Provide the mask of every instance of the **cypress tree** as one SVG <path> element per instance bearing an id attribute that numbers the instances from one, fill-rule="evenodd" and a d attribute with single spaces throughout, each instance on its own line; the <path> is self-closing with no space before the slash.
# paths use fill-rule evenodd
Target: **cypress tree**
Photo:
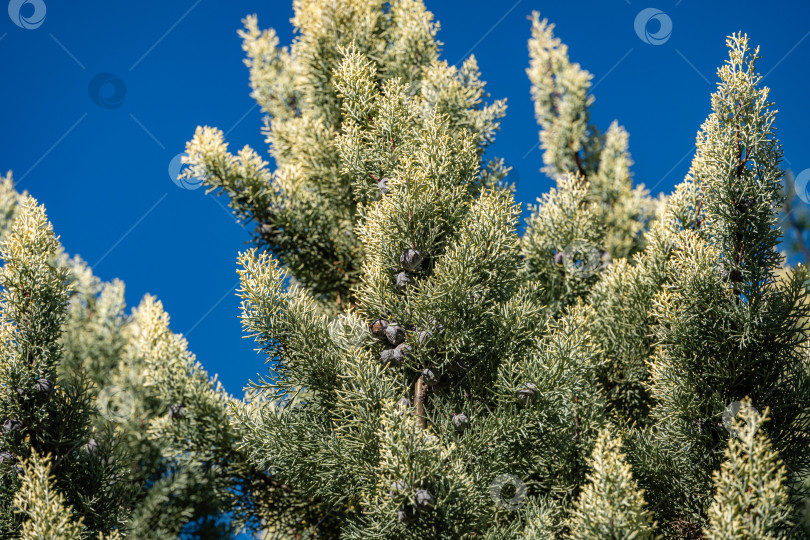
<path id="1" fill-rule="evenodd" d="M 654 525 L 651 512 L 647 509 L 643 494 L 632 476 L 631 469 L 621 448 L 621 440 L 611 436 L 610 431 L 605 430 L 600 433 L 594 448 L 591 464 L 592 471 L 577 500 L 571 515 L 571 539 L 601 539 L 605 538 L 626 539 L 654 539 Z"/>
<path id="2" fill-rule="evenodd" d="M 473 56 L 457 68 L 439 60 L 438 26 L 420 0 L 373 1 L 341 0 L 336 2 L 296 1 L 293 23 L 297 37 L 289 47 L 279 47 L 279 40 L 274 30 L 260 31 L 256 17 L 247 17 L 241 34 L 254 98 L 266 114 L 264 130 L 276 168 L 273 172 L 255 151 L 245 146 L 236 156 L 228 152 L 221 130 L 201 126 L 187 146 L 188 176 L 203 179 L 210 188 L 229 194 L 229 203 L 240 220 L 255 224 L 255 240 L 282 261 L 296 280 L 309 287 L 317 300 L 344 307 L 353 303 L 353 288 L 359 281 L 362 258 L 361 242 L 354 233 L 358 205 L 380 197 L 399 158 L 407 155 L 411 145 L 404 126 L 396 122 L 402 111 L 376 109 L 372 102 L 374 88 L 398 79 L 402 95 L 419 97 L 420 104 L 408 113 L 427 119 L 435 111 L 447 115 L 452 126 L 472 132 L 478 157 L 492 140 L 506 106 L 503 100 L 485 104 L 486 93 Z M 338 87 L 336 74 L 348 47 L 363 55 L 370 66 Z M 352 97 L 354 108 L 346 109 L 341 94 Z"/>
<path id="3" fill-rule="evenodd" d="M 711 472 L 719 467 L 729 432 L 723 426 L 723 416 L 746 396 L 757 409 L 771 409 L 770 438 L 785 464 L 796 473 L 791 482 L 801 494 L 799 483 L 808 470 L 810 426 L 805 412 L 810 404 L 810 373 L 803 344 L 807 340 L 806 269 L 800 265 L 780 277 L 778 273 L 782 260 L 776 248 L 780 235 L 777 218 L 782 199 L 780 181 L 781 148 L 774 135 L 774 112 L 768 99 L 768 89 L 757 86 L 761 78 L 754 69 L 759 50 L 750 50 L 746 36 L 729 37 L 730 58 L 718 72 L 721 81 L 712 97 L 712 112 L 698 134 L 696 155 L 687 178 L 670 200 L 668 214 L 673 233 L 666 285 L 655 295 L 653 312 L 656 346 L 650 362 L 649 391 L 655 403 L 651 412 L 654 425 L 639 435 L 639 454 L 652 498 L 661 500 L 660 512 L 673 520 L 698 528 L 705 522 L 705 514 L 712 497 Z"/>
<path id="4" fill-rule="evenodd" d="M 715 495 L 708 512 L 709 526 L 704 533 L 709 540 L 730 539 L 754 539 L 789 538 L 796 532 L 791 521 L 790 497 L 787 487 L 788 474 L 777 453 L 772 447 L 768 437 L 761 428 L 767 420 L 767 411 L 761 415 L 751 406 L 750 401 L 746 400 L 731 424 L 733 435 L 724 453 L 725 460 L 720 469 L 713 473 Z"/>
<path id="5" fill-rule="evenodd" d="M 187 146 L 187 172 L 226 194 L 238 219 L 255 222 L 255 245 L 238 257 L 242 322 L 270 370 L 249 383 L 243 400 L 228 395 L 195 360 L 158 300 L 150 296 L 126 315 L 121 282 L 102 283 L 80 259 L 63 254 L 41 207 L 6 179 L 0 188 L 0 233 L 6 238 L 2 254 L 0 405 L 4 434 L 0 442 L 0 527 L 4 534 L 46 538 L 227 536 L 241 526 L 270 538 L 803 538 L 810 525 L 803 512 L 810 489 L 810 373 L 806 268 L 785 266 L 778 217 L 785 202 L 774 111 L 754 65 L 759 55 L 744 35 L 733 35 L 689 173 L 671 195 L 655 199 L 632 181 L 628 133 L 615 121 L 603 132 L 590 123 L 591 76 L 571 59 L 549 23 L 532 15 L 529 74 L 546 171 L 556 186 L 529 209 L 524 233 L 518 234 L 521 212 L 502 161 L 483 159 L 506 107 L 502 100 L 490 103 L 473 58 L 457 69 L 439 59 L 438 25 L 419 0 L 294 2 L 296 38 L 288 48 L 250 16 L 241 32 L 255 100 L 262 106 L 274 170 L 250 147 L 231 155 L 221 131 L 201 126 Z"/>
<path id="6" fill-rule="evenodd" d="M 229 536 L 242 526 L 255 530 L 271 522 L 285 531 L 285 521 L 299 522 L 302 513 L 322 515 L 317 503 L 250 466 L 236 446 L 240 431 L 229 423 L 230 398 L 185 349 L 185 341 L 168 330 L 168 319 L 159 302 L 149 296 L 131 315 L 126 315 L 122 282 L 102 283 L 79 258 L 65 255 L 40 205 L 26 194 L 16 193 L 10 174 L 0 183 L 0 203 L 4 208 L 0 228 L 3 232 L 2 309 L 4 321 L 1 407 L 4 427 L 0 445 L 0 473 L 4 478 L 0 530 L 3 536 L 96 538 L 96 534 L 153 539 L 192 535 Z"/>

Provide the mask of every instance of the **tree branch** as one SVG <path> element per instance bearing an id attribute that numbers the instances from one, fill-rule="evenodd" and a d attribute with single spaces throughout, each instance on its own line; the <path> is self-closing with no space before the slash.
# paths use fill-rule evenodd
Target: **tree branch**
<path id="1" fill-rule="evenodd" d="M 415 413 L 416 425 L 421 429 L 426 429 L 427 425 L 427 418 L 425 414 L 425 403 L 427 391 L 427 386 L 422 375 L 420 375 L 415 384 Z"/>

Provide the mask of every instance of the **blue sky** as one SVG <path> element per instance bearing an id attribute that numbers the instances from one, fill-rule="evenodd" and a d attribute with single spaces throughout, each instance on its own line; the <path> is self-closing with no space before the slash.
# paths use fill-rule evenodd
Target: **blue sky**
<path id="1" fill-rule="evenodd" d="M 257 13 L 261 27 L 275 27 L 284 43 L 291 41 L 290 1 L 143 0 L 139 2 L 12 0 L 9 9 L 31 22 L 0 15 L 0 111 L 0 171 L 13 170 L 18 183 L 44 203 L 68 253 L 81 255 L 101 278 L 125 280 L 128 302 L 134 306 L 145 293 L 157 294 L 172 317 L 172 328 L 187 335 L 192 350 L 210 372 L 217 373 L 229 391 L 239 394 L 246 381 L 264 368 L 250 341 L 241 338 L 234 262 L 249 236 L 215 196 L 177 187 L 169 178 L 168 166 L 200 123 L 221 127 L 234 150 L 247 144 L 266 156 L 259 109 L 249 97 L 248 76 L 236 31 L 244 14 Z M 508 98 L 508 112 L 491 154 L 505 158 L 519 173 L 518 199 L 531 203 L 552 183 L 540 173 L 541 159 L 527 76 L 528 15 L 535 9 L 554 22 L 573 59 L 595 75 L 593 120 L 603 131 L 615 118 L 629 130 L 635 180 L 655 192 L 669 192 L 688 170 L 697 129 L 706 117 L 716 69 L 726 58 L 725 36 L 736 31 L 746 31 L 763 55 L 759 67 L 779 111 L 777 123 L 788 166 L 797 172 L 810 168 L 810 116 L 806 96 L 810 81 L 810 3 L 804 1 L 676 1 L 604 0 L 587 2 L 448 0 L 426 1 L 442 25 L 443 57 L 453 64 L 474 53 L 492 96 Z M 668 19 L 672 26 L 670 37 L 657 45 L 644 42 L 633 27 L 638 13 L 652 7 L 665 14 L 645 27 L 654 36 Z M 93 81 L 119 93 L 92 100 L 89 89 Z M 45 18 L 38 23 L 36 9 L 37 2 L 45 6 Z"/>

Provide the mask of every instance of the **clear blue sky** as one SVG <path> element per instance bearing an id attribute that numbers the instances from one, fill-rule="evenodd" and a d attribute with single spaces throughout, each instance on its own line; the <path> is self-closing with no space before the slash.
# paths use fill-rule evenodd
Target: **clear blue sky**
<path id="1" fill-rule="evenodd" d="M 217 126 L 227 132 L 232 150 L 247 144 L 266 156 L 259 110 L 249 96 L 248 75 L 236 31 L 244 14 L 257 13 L 261 27 L 274 26 L 285 44 L 291 39 L 291 1 L 144 0 L 135 2 L 37 0 L 46 6 L 46 17 L 36 29 L 19 28 L 9 16 L 0 15 L 0 110 L 0 171 L 13 170 L 18 183 L 44 203 L 68 253 L 81 255 L 101 278 L 125 280 L 129 305 L 135 305 L 146 292 L 158 295 L 171 315 L 173 331 L 186 333 L 192 350 L 209 371 L 218 374 L 228 390 L 239 395 L 246 380 L 264 369 L 251 341 L 242 339 L 235 294 L 235 258 L 249 237 L 214 196 L 173 185 L 166 170 L 200 123 Z M 603 130 L 616 118 L 629 130 L 635 180 L 658 192 L 668 192 L 687 172 L 697 130 L 707 114 L 717 66 L 727 57 L 723 38 L 734 31 L 746 31 L 764 56 L 759 66 L 780 112 L 777 122 L 788 165 L 796 172 L 810 168 L 810 110 L 806 107 L 810 76 L 810 3 L 805 0 L 767 2 L 674 0 L 650 3 L 646 0 L 540 1 L 426 0 L 442 27 L 443 57 L 453 63 L 474 52 L 493 98 L 508 97 L 508 113 L 491 153 L 507 159 L 519 172 L 518 199 L 529 203 L 549 188 L 551 182 L 539 173 L 541 154 L 536 148 L 537 132 L 525 69 L 527 65 L 528 13 L 537 10 L 557 24 L 557 33 L 569 47 L 572 59 L 594 74 L 596 101 L 592 120 Z M 663 11 L 672 23 L 671 37 L 659 46 L 643 42 L 633 28 L 637 13 L 649 6 Z M 112 73 L 127 92 L 116 108 L 101 108 L 90 97 L 88 88 L 99 73 Z M 21 12 L 36 27 L 33 0 Z M 655 35 L 659 23 L 652 21 L 646 29 Z"/>

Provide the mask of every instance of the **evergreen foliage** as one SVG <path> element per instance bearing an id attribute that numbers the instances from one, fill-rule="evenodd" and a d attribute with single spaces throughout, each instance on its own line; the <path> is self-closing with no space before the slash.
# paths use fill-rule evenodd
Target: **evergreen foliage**
<path id="1" fill-rule="evenodd" d="M 605 238 L 584 236 L 576 239 L 590 243 L 592 249 L 600 250 L 614 257 L 629 257 L 644 246 L 643 234 L 654 214 L 656 206 L 642 186 L 633 187 L 630 170 L 632 162 L 628 149 L 629 135 L 615 120 L 603 134 L 590 122 L 589 109 L 594 100 L 590 92 L 592 75 L 570 60 L 566 47 L 553 33 L 554 25 L 540 19 L 536 11 L 532 17 L 532 36 L 529 42 L 530 66 L 527 71 L 532 85 L 531 91 L 535 106 L 536 118 L 541 127 L 540 145 L 543 150 L 544 171 L 554 179 L 566 173 L 577 173 L 583 180 L 582 204 L 591 203 L 594 215 L 588 217 L 589 224 Z M 528 222 L 526 238 L 533 241 L 535 236 L 543 236 L 557 242 L 556 251 L 565 250 L 569 244 L 559 243 L 572 240 L 547 232 L 544 221 L 533 215 Z M 544 261 L 548 258 L 549 249 L 536 249 L 533 245 L 526 250 L 527 267 L 531 271 L 532 265 L 538 258 Z M 535 214 L 542 214 L 542 207 L 534 210 Z"/>
<path id="2" fill-rule="evenodd" d="M 643 495 L 632 476 L 630 468 L 621 449 L 621 439 L 611 437 L 610 430 L 604 430 L 597 439 L 591 463 L 592 472 L 589 476 L 589 482 L 582 489 L 571 515 L 571 529 L 570 538 L 575 539 L 652 539 L 654 527 L 651 513 L 646 507 Z"/>
<path id="3" fill-rule="evenodd" d="M 672 195 L 655 200 L 632 181 L 628 134 L 615 122 L 602 134 L 589 120 L 591 76 L 571 60 L 549 23 L 533 15 L 529 70 L 545 168 L 557 185 L 529 209 L 524 234 L 517 234 L 521 214 L 501 160 L 483 161 L 506 105 L 488 98 L 473 58 L 456 68 L 439 59 L 438 25 L 420 1 L 295 0 L 295 41 L 287 48 L 249 16 L 241 33 L 254 96 L 266 114 L 265 129 L 275 170 L 249 147 L 232 156 L 220 130 L 201 126 L 189 143 L 186 174 L 226 193 L 238 219 L 256 222 L 256 244 L 238 258 L 242 323 L 269 370 L 250 383 L 243 399 L 232 398 L 195 360 L 158 300 L 148 296 L 127 315 L 121 282 L 102 283 L 82 261 L 64 254 L 41 207 L 28 195 L 15 193 L 10 176 L 0 185 L 2 363 L 0 367 L 0 477 L 0 532 L 26 538 L 135 538 L 226 537 L 241 527 L 269 538 L 475 538 L 622 539 L 683 538 L 798 539 L 810 536 L 810 367 L 806 268 L 785 266 L 778 218 L 785 201 L 774 111 L 754 65 L 759 55 L 744 35 L 733 35 L 689 173 Z"/>
<path id="4" fill-rule="evenodd" d="M 39 456 L 34 449 L 30 458 L 21 464 L 23 481 L 19 491 L 15 497 L 15 503 L 21 513 L 27 514 L 28 519 L 24 522 L 19 536 L 26 540 L 44 539 L 59 540 L 80 540 L 83 523 L 83 516 L 74 521 L 72 517 L 72 508 L 67 508 L 64 496 L 56 489 L 51 474 L 51 463 L 49 457 Z"/>
<path id="5" fill-rule="evenodd" d="M 89 440 L 94 406 L 88 395 L 88 381 L 79 373 L 65 377 L 59 377 L 58 368 L 62 353 L 61 328 L 65 322 L 68 297 L 67 270 L 51 263 L 60 248 L 42 206 L 29 196 L 21 196 L 0 253 L 4 262 L 0 277 L 0 309 L 3 363 L 0 367 L 0 416 L 3 420 L 3 436 L 0 443 L 3 458 L 0 471 L 5 488 L 0 495 L 2 507 L 0 527 L 7 535 L 23 526 L 23 516 L 46 518 L 65 503 L 85 521 L 79 526 L 90 534 L 108 531 L 123 524 L 130 488 L 122 479 L 126 472 L 109 437 L 99 434 L 98 455 L 92 458 L 80 448 Z M 21 480 L 27 471 L 53 477 L 65 496 L 35 502 L 28 498 L 46 489 L 53 481 Z M 32 534 L 45 527 L 44 523 L 26 525 L 23 534 Z M 46 463 L 46 459 L 55 459 L 52 468 Z M 24 484 L 20 495 L 14 493 Z M 43 456 L 40 463 L 34 453 Z M 16 512 L 15 508 L 22 508 L 23 514 Z M 3 186 L 12 185 L 9 179 Z M 47 507 L 38 508 L 40 502 Z"/>
<path id="6" fill-rule="evenodd" d="M 728 406 L 747 396 L 772 412 L 771 437 L 792 474 L 793 498 L 804 496 L 799 481 L 807 475 L 808 398 L 805 314 L 806 275 L 801 266 L 779 277 L 780 146 L 773 135 L 774 115 L 754 68 L 756 56 L 743 36 L 732 36 L 710 116 L 698 137 L 698 150 L 688 177 L 668 201 L 655 201 L 631 184 L 626 133 L 614 123 L 603 136 L 588 121 L 590 76 L 568 60 L 566 48 L 552 35 L 552 27 L 534 16 L 530 70 L 546 170 L 559 184 L 533 208 L 522 239 L 513 234 L 517 215 L 507 191 L 479 168 L 475 132 L 462 132 L 439 111 L 426 122 L 416 99 L 397 101 L 393 97 L 408 94 L 396 80 L 375 84 L 376 66 L 354 47 L 343 49 L 345 59 L 334 72 L 338 99 L 348 121 L 338 139 L 342 149 L 367 139 L 356 120 L 381 101 L 412 146 L 393 162 L 382 197 L 370 196 L 359 205 L 355 231 L 364 255 L 354 304 L 337 319 L 312 319 L 317 295 L 304 283 L 287 290 L 283 261 L 252 251 L 242 261 L 244 320 L 273 365 L 271 375 L 255 386 L 285 404 L 267 411 L 243 409 L 243 416 L 255 423 L 245 440 L 256 463 L 337 503 L 344 536 L 499 536 L 508 532 L 547 530 L 552 535 L 577 534 L 565 518 L 587 478 L 590 455 L 602 430 L 625 429 L 631 445 L 626 454 L 661 526 L 657 533 L 649 520 L 634 524 L 626 535 L 687 536 L 701 532 L 713 494 L 711 473 L 719 468 L 728 433 L 717 426 Z M 500 474 L 513 475 L 532 500 L 524 513 L 508 516 L 479 495 Z M 435 477 L 421 455 L 433 448 L 453 472 Z M 436 504 L 422 509 L 414 496 L 426 489 Z M 399 454 L 391 454 L 391 433 L 398 433 Z M 422 449 L 414 440 L 421 430 L 429 433 Z M 417 434 L 401 432 L 410 415 Z M 418 265 L 411 266 L 412 250 L 420 255 Z M 461 431 L 453 419 L 464 415 Z"/>
<path id="7" fill-rule="evenodd" d="M 673 519 L 701 525 L 712 496 L 711 471 L 718 469 L 728 434 L 721 421 L 729 405 L 748 397 L 756 408 L 771 409 L 770 437 L 785 464 L 795 472 L 794 484 L 808 474 L 810 434 L 810 372 L 803 344 L 807 339 L 806 270 L 802 265 L 791 270 L 782 280 L 776 278 L 782 260 L 776 248 L 779 237 L 777 218 L 781 197 L 779 161 L 782 153 L 773 132 L 774 113 L 769 107 L 767 88 L 759 88 L 754 64 L 759 51 L 749 49 L 746 36 L 729 38 L 730 58 L 719 71 L 721 81 L 712 97 L 713 111 L 698 134 L 697 151 L 688 177 L 670 202 L 674 231 L 666 285 L 657 293 L 654 302 L 656 348 L 650 362 L 649 390 L 655 404 L 651 412 L 655 425 L 639 435 L 639 461 L 653 498 L 662 500 L 659 511 Z"/>
<path id="8" fill-rule="evenodd" d="M 762 416 L 746 401 L 741 404 L 740 411 L 731 426 L 734 434 L 725 451 L 725 460 L 720 469 L 714 472 L 715 496 L 708 513 L 710 526 L 704 533 L 709 540 L 731 539 L 763 539 L 790 538 L 793 528 L 787 483 L 787 471 L 761 428 L 762 424 L 767 421 L 767 410 Z"/>
<path id="9" fill-rule="evenodd" d="M 259 31 L 256 17 L 246 17 L 241 35 L 255 100 L 266 114 L 264 132 L 277 169 L 271 171 L 255 151 L 245 146 L 236 156 L 229 153 L 221 131 L 208 127 L 199 128 L 187 146 L 188 176 L 202 178 L 211 189 L 220 189 L 229 195 L 230 204 L 239 220 L 256 222 L 255 240 L 279 258 L 290 271 L 292 277 L 309 288 L 316 299 L 344 306 L 353 304 L 353 287 L 358 283 L 363 257 L 361 241 L 354 233 L 358 205 L 380 197 L 398 160 L 407 155 L 411 146 L 409 125 L 401 123 L 404 99 L 414 102 L 408 113 L 426 122 L 435 113 L 446 115 L 453 134 L 471 130 L 478 158 L 492 139 L 505 110 L 504 100 L 485 105 L 486 93 L 473 57 L 457 68 L 439 60 L 438 25 L 420 0 L 341 0 L 334 2 L 295 0 L 293 24 L 297 35 L 291 46 L 281 48 L 275 31 Z M 347 49 L 364 58 L 362 63 L 345 64 Z M 375 90 L 384 87 L 400 94 L 383 100 Z M 341 70 L 350 68 L 359 70 L 349 76 Z"/>
<path id="10" fill-rule="evenodd" d="M 46 538 L 96 538 L 97 533 L 113 539 L 119 534 L 143 539 L 175 538 L 179 535 L 224 537 L 241 525 L 256 530 L 269 521 L 297 520 L 307 498 L 251 467 L 235 445 L 240 438 L 238 427 L 230 425 L 229 398 L 185 349 L 185 341 L 168 330 L 168 319 L 159 302 L 149 297 L 130 315 L 124 314 L 123 283 L 101 283 L 78 257 L 68 258 L 63 252 L 40 205 L 27 195 L 15 193 L 10 175 L 3 180 L 0 198 L 6 220 L 0 223 L 4 236 L 2 280 L 3 352 L 0 404 L 4 429 L 0 444 L 0 471 L 6 488 L 0 491 L 0 529 L 3 537 Z M 232 521 L 221 519 L 225 512 L 232 513 Z"/>

